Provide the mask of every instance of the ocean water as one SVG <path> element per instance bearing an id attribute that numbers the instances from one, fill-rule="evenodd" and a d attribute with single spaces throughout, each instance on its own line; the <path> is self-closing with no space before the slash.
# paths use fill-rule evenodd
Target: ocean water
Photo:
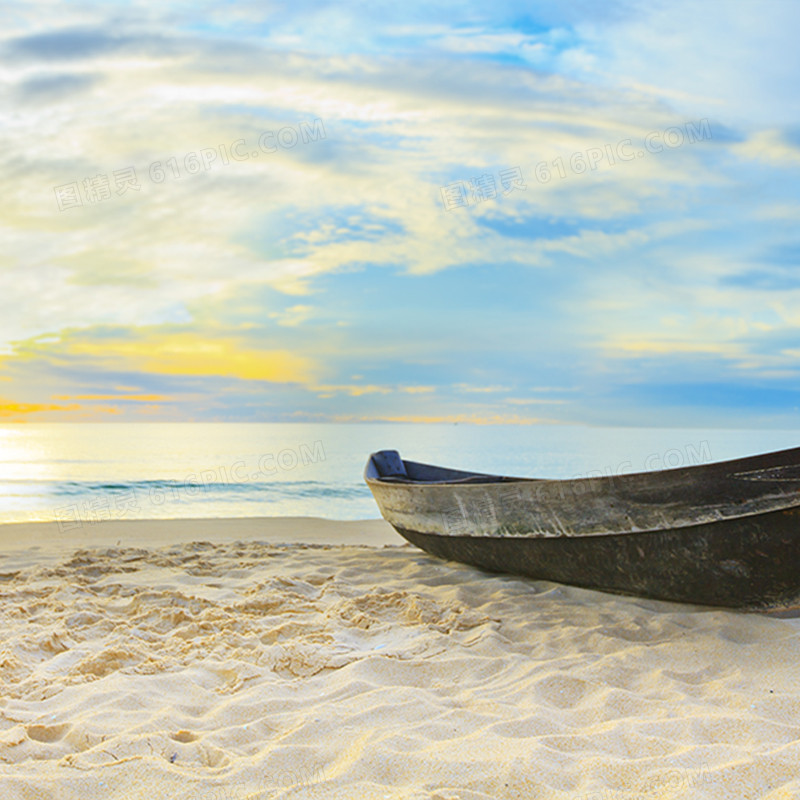
<path id="1" fill-rule="evenodd" d="M 616 474 L 706 463 L 800 445 L 800 431 L 692 429 L 596 428 L 575 426 L 480 426 L 449 424 L 360 424 L 139 423 L 133 424 L 30 424 L 0 427 L 0 522 L 57 521 L 64 532 L 102 519 L 197 518 L 272 516 L 310 516 L 348 520 L 380 516 L 361 475 L 369 453 L 379 449 L 396 449 L 408 459 L 499 474 L 554 478 Z"/>

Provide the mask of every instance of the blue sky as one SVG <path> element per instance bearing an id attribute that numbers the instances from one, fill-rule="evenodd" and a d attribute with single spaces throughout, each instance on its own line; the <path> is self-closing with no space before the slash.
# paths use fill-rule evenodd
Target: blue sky
<path id="1" fill-rule="evenodd" d="M 5 421 L 266 420 L 525 422 L 740 427 L 796 427 L 800 405 L 800 48 L 800 4 L 776 0 L 764 3 L 409 3 L 6 3 L 3 11 L 0 177 L 4 198 L 0 215 L 0 419 Z"/>

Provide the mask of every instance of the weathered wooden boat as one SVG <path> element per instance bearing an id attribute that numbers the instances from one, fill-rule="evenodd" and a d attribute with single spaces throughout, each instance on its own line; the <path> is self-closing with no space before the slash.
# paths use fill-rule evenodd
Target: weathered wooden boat
<path id="1" fill-rule="evenodd" d="M 565 480 L 514 478 L 456 470 L 401 459 L 395 450 L 372 453 L 364 476 L 384 517 L 405 539 L 431 554 L 492 571 L 510 573 L 606 591 L 683 602 L 750 609 L 794 607 L 800 605 L 800 447 L 753 457 L 667 470 Z"/>

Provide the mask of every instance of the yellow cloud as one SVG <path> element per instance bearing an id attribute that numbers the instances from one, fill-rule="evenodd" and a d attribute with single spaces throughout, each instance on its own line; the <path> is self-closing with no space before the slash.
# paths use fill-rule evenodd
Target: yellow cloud
<path id="1" fill-rule="evenodd" d="M 125 400 L 150 403 L 169 402 L 172 398 L 159 395 L 131 394 L 85 394 L 83 395 L 54 395 L 53 400 L 90 400 L 94 401 L 109 400 L 114 401 Z"/>
<path id="2" fill-rule="evenodd" d="M 11 402 L 5 399 L 0 399 L 0 419 L 7 421 L 23 421 L 29 415 L 34 413 L 52 411 L 74 411 L 81 407 L 77 404 L 72 404 L 67 406 L 54 404 L 26 403 Z"/>
<path id="3" fill-rule="evenodd" d="M 165 395 L 148 389 L 137 381 L 132 385 L 112 382 L 106 387 L 94 389 L 105 373 L 138 373 L 156 375 L 235 378 L 246 381 L 263 381 L 309 385 L 320 380 L 316 361 L 283 349 L 264 349 L 233 332 L 207 327 L 200 331 L 177 326 L 154 326 L 133 328 L 101 327 L 69 329 L 14 342 L 11 355 L 0 360 L 0 365 L 16 388 L 13 398 L 0 398 L 0 420 L 16 422 L 34 418 L 48 421 L 66 418 L 80 420 L 115 414 L 186 413 L 180 402 L 183 393 Z M 42 382 L 42 373 L 53 367 L 66 367 L 75 371 L 79 382 L 68 385 Z"/>
<path id="4" fill-rule="evenodd" d="M 130 369 L 169 375 L 216 376 L 284 383 L 310 381 L 317 368 L 311 359 L 283 350 L 260 350 L 247 345 L 231 336 L 206 338 L 201 334 L 189 331 L 170 333 L 159 331 L 136 331 L 130 339 L 123 335 L 96 337 L 79 332 L 68 332 L 58 342 L 31 340 L 24 349 L 25 355 L 48 355 L 84 357 L 110 365 L 114 362 L 114 369 Z"/>
<path id="5" fill-rule="evenodd" d="M 320 397 L 327 398 L 331 397 L 338 393 L 345 393 L 351 396 L 356 397 L 369 394 L 390 394 L 396 391 L 392 388 L 387 386 L 383 386 L 368 384 L 370 385 L 322 385 L 313 387 L 314 391 L 319 393 Z"/>
<path id="6" fill-rule="evenodd" d="M 277 321 L 277 324 L 284 326 L 293 327 L 301 324 L 310 318 L 314 310 L 312 306 L 304 305 L 296 305 L 289 308 L 284 312 L 272 312 L 269 316 Z"/>

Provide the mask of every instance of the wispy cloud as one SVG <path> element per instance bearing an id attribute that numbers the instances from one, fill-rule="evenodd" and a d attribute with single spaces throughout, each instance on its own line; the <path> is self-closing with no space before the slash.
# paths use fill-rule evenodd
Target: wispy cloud
<path id="1" fill-rule="evenodd" d="M 268 7 L 258 3 L 68 5 L 12 2 L 0 47 L 0 181 L 3 191 L 0 264 L 0 372 L 5 418 L 62 419 L 150 414 L 158 418 L 536 420 L 517 413 L 546 404 L 550 422 L 714 421 L 704 405 L 667 404 L 664 395 L 628 392 L 641 384 L 685 386 L 686 374 L 720 382 L 772 381 L 778 390 L 792 380 L 799 335 L 796 234 L 800 140 L 796 96 L 798 11 L 792 3 L 730 4 L 726 14 L 690 3 L 490 4 L 372 6 L 307 2 Z"/>

